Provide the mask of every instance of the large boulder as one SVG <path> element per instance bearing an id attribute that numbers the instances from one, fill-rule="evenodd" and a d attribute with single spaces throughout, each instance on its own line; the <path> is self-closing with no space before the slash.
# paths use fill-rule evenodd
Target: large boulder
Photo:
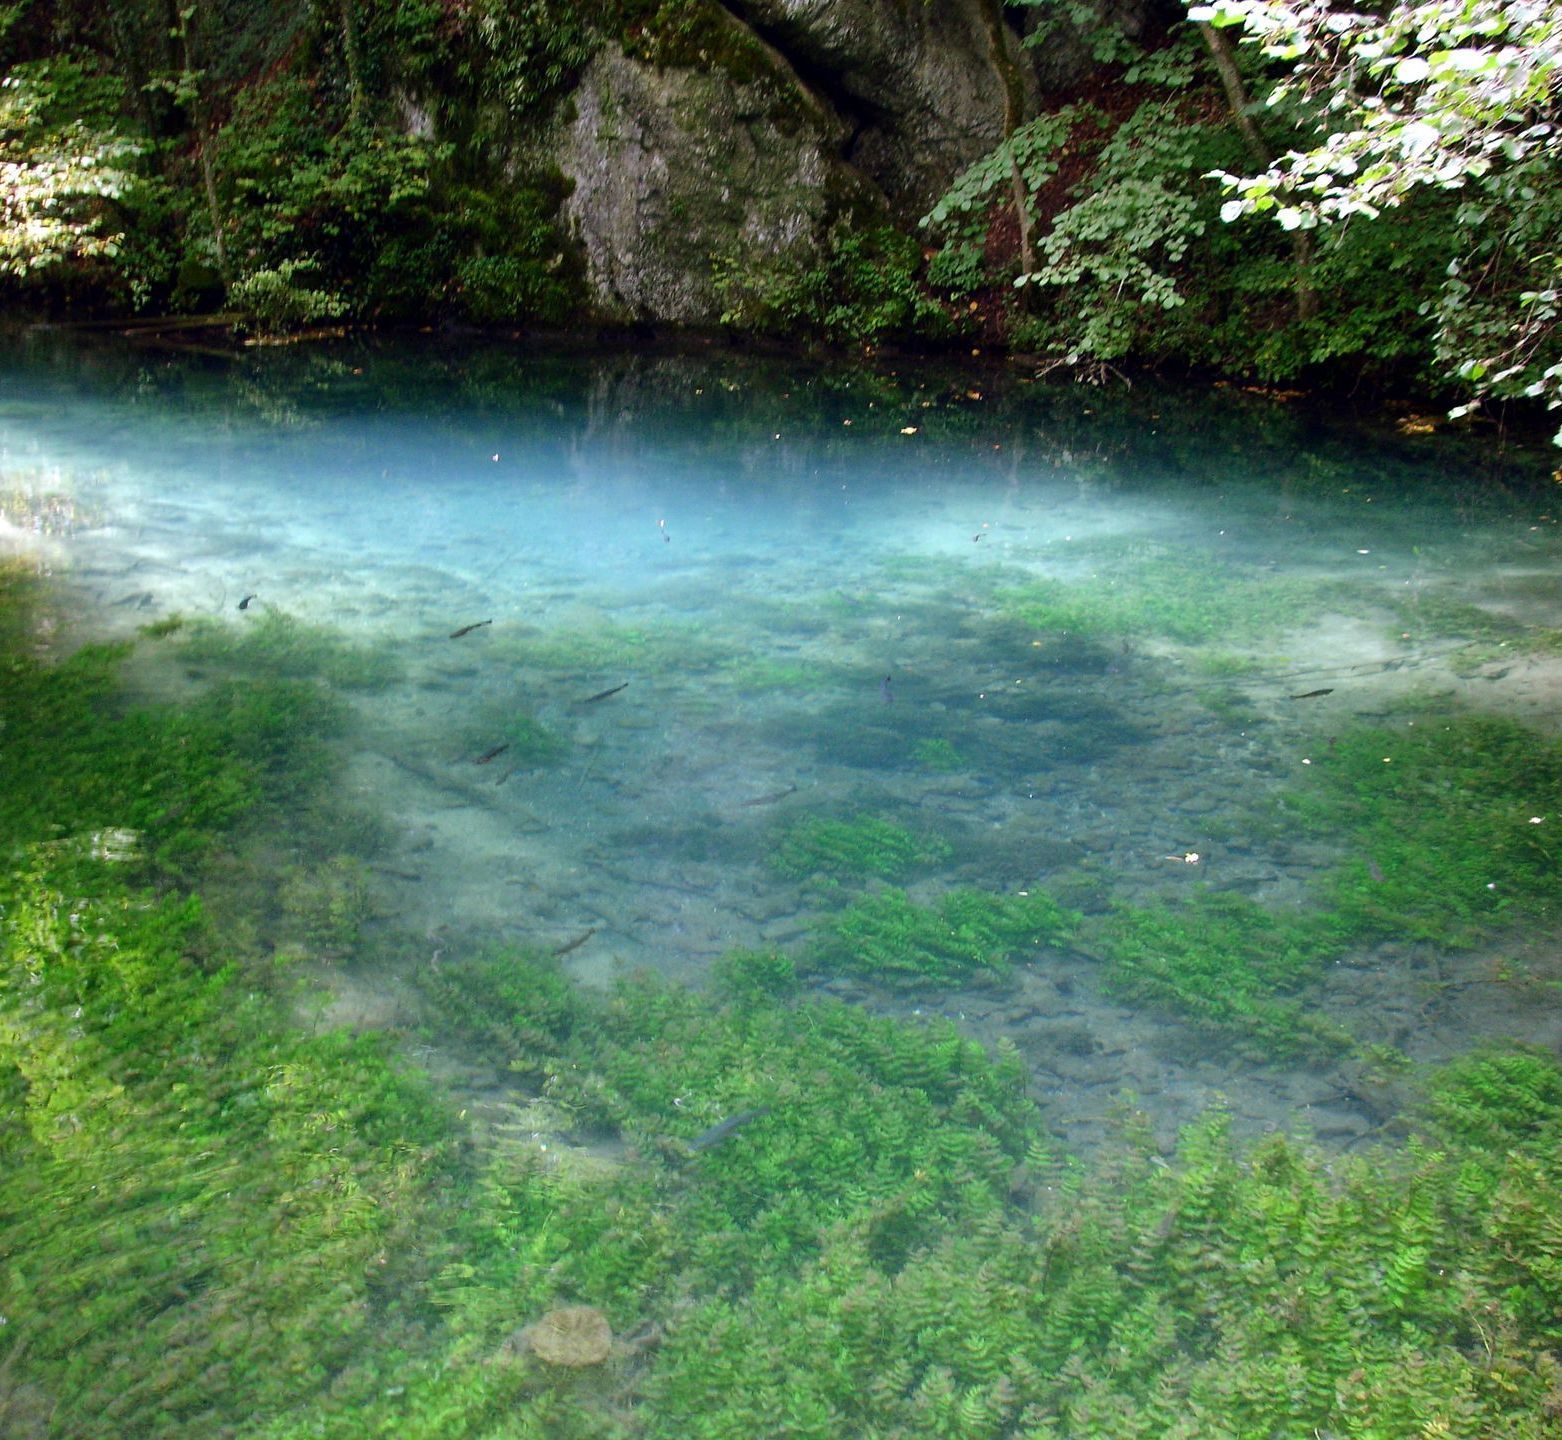
<path id="1" fill-rule="evenodd" d="M 749 55 L 754 65 L 660 66 L 630 57 L 618 46 L 608 46 L 592 61 L 572 99 L 573 116 L 555 158 L 573 187 L 563 213 L 586 255 L 589 281 L 598 309 L 609 315 L 690 324 L 711 323 L 722 311 L 716 277 L 722 266 L 742 267 L 752 256 L 794 253 L 812 246 L 833 217 L 847 210 L 883 209 L 883 199 L 842 159 L 840 122 L 765 46 Z"/>
<path id="2" fill-rule="evenodd" d="M 691 0 L 670 30 L 634 32 L 596 54 L 569 100 L 550 157 L 573 185 L 563 215 L 585 254 L 593 301 L 604 315 L 696 325 L 712 323 L 722 314 L 722 269 L 740 276 L 761 256 L 774 267 L 806 266 L 834 221 L 845 215 L 858 230 L 893 220 L 905 226 L 930 207 L 957 174 L 1034 111 L 1036 76 L 996 0 Z"/>
<path id="3" fill-rule="evenodd" d="M 844 156 L 873 179 L 903 215 L 914 216 L 928 209 L 959 171 L 993 148 L 1011 128 L 1035 111 L 1035 75 L 1017 37 L 1003 21 L 1001 0 L 732 0 L 732 8 L 791 60 L 840 113 L 851 129 Z"/>

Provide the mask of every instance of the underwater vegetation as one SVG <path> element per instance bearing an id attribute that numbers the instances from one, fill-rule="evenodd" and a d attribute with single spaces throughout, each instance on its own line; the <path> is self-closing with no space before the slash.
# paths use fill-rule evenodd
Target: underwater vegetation
<path id="1" fill-rule="evenodd" d="M 940 737 L 919 740 L 913 747 L 912 755 L 916 764 L 929 770 L 942 773 L 950 773 L 966 768 L 969 763 L 949 740 Z"/>
<path id="2" fill-rule="evenodd" d="M 1115 554 L 1107 549 L 1097 572 L 1087 579 L 1044 577 L 998 588 L 993 597 L 1001 622 L 1052 635 L 1102 639 L 1157 637 L 1192 645 L 1216 642 L 1229 644 L 1262 639 L 1292 628 L 1324 605 L 1334 591 L 1330 583 L 1282 577 L 1250 567 L 1165 553 L 1156 546 L 1135 553 Z M 1078 559 L 1079 546 L 1070 551 L 1071 563 Z"/>
<path id="3" fill-rule="evenodd" d="M 1348 933 L 1333 915 L 1289 912 L 1259 904 L 1241 895 L 1205 892 L 1173 905 L 1119 906 L 1107 916 L 1089 921 L 1081 948 L 1105 962 L 1103 982 L 1109 992 L 1169 1009 L 1205 1028 L 1231 1033 L 1266 1057 L 1283 1057 L 1348 1048 L 1352 1038 L 1341 1028 L 1311 1013 L 1307 1001 L 1297 993 L 1319 978 L 1326 964 L 1341 955 Z"/>
<path id="4" fill-rule="evenodd" d="M 1562 650 L 1562 629 L 1526 623 L 1511 616 L 1448 594 L 1423 590 L 1409 596 L 1396 597 L 1394 606 L 1401 628 L 1395 635 L 1402 637 L 1408 628 L 1411 643 L 1422 643 L 1428 635 L 1463 638 L 1470 643 L 1458 659 L 1461 666 L 1470 667 L 1504 656 L 1531 654 L 1555 654 Z"/>
<path id="5" fill-rule="evenodd" d="M 1439 716 L 1410 709 L 1395 725 L 1355 728 L 1318 747 L 1302 781 L 1290 787 L 1279 802 L 1282 824 L 1340 844 L 1345 856 L 1319 896 L 1352 933 L 1365 939 L 1399 935 L 1465 945 L 1509 922 L 1553 923 L 1557 917 L 1562 848 L 1551 836 L 1562 810 L 1562 745 L 1512 721 L 1479 715 Z"/>
<path id="6" fill-rule="evenodd" d="M 502 950 L 420 966 L 417 1035 L 479 1072 L 483 1090 L 549 1107 L 557 1133 L 474 1133 L 455 1101 L 396 1057 L 394 1040 L 301 1029 L 286 976 L 234 957 L 235 928 L 202 894 L 257 817 L 285 817 L 309 829 L 254 898 L 256 931 L 384 965 L 359 906 L 374 817 L 326 815 L 346 708 L 317 674 L 218 681 L 181 706 L 134 706 L 119 690 L 126 647 L 90 647 L 58 662 L 34 650 L 30 586 L 0 588 L 0 830 L 7 842 L 0 902 L 0 1431 L 19 1440 L 184 1440 L 735 1440 L 896 1436 L 904 1440 L 1116 1440 L 1329 1434 L 1387 1440 L 1538 1440 L 1554 1431 L 1562 1369 L 1562 1066 L 1542 1052 L 1492 1048 L 1432 1072 L 1410 1146 L 1327 1156 L 1283 1135 L 1239 1144 L 1217 1111 L 1164 1155 L 1129 1111 L 1116 1146 L 1087 1164 L 1057 1155 L 1017 1054 L 987 1051 L 945 1023 L 905 1024 L 801 993 L 799 972 L 858 965 L 891 980 L 963 979 L 1051 943 L 1098 952 L 1110 983 L 1275 1046 L 1310 1033 L 1294 1008 L 1330 949 L 1412 918 L 1464 934 L 1553 911 L 1544 817 L 1562 769 L 1551 741 L 1477 719 L 1342 735 L 1289 791 L 1278 823 L 1343 847 L 1337 886 L 1294 913 L 1202 891 L 1180 906 L 1120 908 L 1084 921 L 1046 897 L 959 891 L 925 902 L 885 889 L 845 905 L 802 954 L 729 953 L 709 995 L 634 976 L 603 993 L 575 986 L 552 958 Z M 566 1370 L 516 1339 L 545 1314 L 596 1306 L 615 1337 L 602 1362 Z M 1453 901 L 1388 889 L 1397 859 L 1360 848 L 1396 820 L 1436 856 Z M 1507 904 L 1467 912 L 1461 893 L 1479 843 Z M 847 854 L 901 853 L 869 824 L 851 832 Z M 1385 880 L 1350 869 L 1369 852 Z"/>
<path id="7" fill-rule="evenodd" d="M 398 678 L 401 666 L 389 647 L 356 645 L 344 639 L 327 627 L 311 625 L 277 608 L 267 608 L 240 624 L 200 618 L 186 621 L 179 629 L 178 653 L 188 665 L 250 676 L 293 678 L 314 677 L 341 688 L 378 688 Z"/>
<path id="8" fill-rule="evenodd" d="M 1337 1051 L 1353 1043 L 1347 1031 L 1311 1013 L 1307 990 L 1344 953 L 1388 940 L 1419 940 L 1453 948 L 1467 947 L 1518 924 L 1555 925 L 1562 869 L 1549 829 L 1562 806 L 1562 745 L 1512 721 L 1477 715 L 1437 715 L 1409 708 L 1395 727 L 1355 726 L 1315 744 L 1297 780 L 1283 789 L 1254 827 L 1290 841 L 1326 842 L 1339 856 L 1299 907 L 1268 906 L 1241 896 L 1201 891 L 1179 901 L 1145 905 L 1119 903 L 1083 925 L 1078 948 L 1102 963 L 1103 984 L 1119 995 L 1165 1008 L 1266 1054 L 1291 1055 Z"/>
<path id="9" fill-rule="evenodd" d="M 559 763 L 571 750 L 569 739 L 523 710 L 516 709 L 508 713 L 493 730 L 483 734 L 498 734 L 508 747 L 503 757 L 507 764 L 531 768 L 539 768 Z"/>
<path id="10" fill-rule="evenodd" d="M 275 679 L 218 684 L 183 709 L 136 707 L 123 700 L 117 679 L 129 645 L 85 646 L 57 665 L 11 655 L 0 669 L 0 703 L 6 717 L 4 736 L 5 785 L 0 790 L 0 825 L 13 844 L 110 828 L 134 832 L 137 853 L 159 873 L 181 873 L 209 848 L 215 831 L 237 820 L 269 794 L 298 793 L 322 774 L 326 742 L 342 725 L 342 704 L 327 691 L 304 681 Z"/>
<path id="11" fill-rule="evenodd" d="M 733 656 L 734 647 L 711 635 L 708 629 L 693 622 L 652 618 L 641 624 L 624 624 L 603 616 L 593 615 L 573 623 L 565 620 L 550 624 L 546 630 L 497 631 L 488 648 L 494 658 L 571 683 L 604 676 L 603 684 L 614 683 L 628 673 L 661 673 L 682 670 L 707 671 Z"/>
<path id="12" fill-rule="evenodd" d="M 279 945 L 292 957 L 338 962 L 351 957 L 358 948 L 362 927 L 369 914 L 366 867 L 358 858 L 335 854 L 319 864 L 289 867 L 283 875 L 277 896 L 282 916 L 278 928 Z"/>
<path id="13" fill-rule="evenodd" d="M 451 1135 L 445 1110 L 421 1083 L 400 1075 L 376 1040 L 300 1034 L 283 1006 L 229 960 L 229 939 L 185 885 L 247 820 L 311 789 L 325 769 L 325 739 L 340 717 L 336 701 L 314 681 L 263 679 L 249 685 L 219 684 L 183 707 L 134 707 L 119 694 L 118 673 L 128 646 L 94 646 L 53 664 L 7 652 L 0 664 L 3 866 L 0 876 L 0 1220 L 0 1419 L 7 1434 L 28 1437 L 224 1433 L 350 1375 L 352 1357 L 370 1331 L 392 1344 L 422 1324 L 401 1299 L 418 1263 L 403 1231 L 413 1198 L 438 1183 Z M 7 590 L 6 604 L 30 604 L 26 591 Z"/>
<path id="14" fill-rule="evenodd" d="M 914 871 L 941 863 L 953 853 L 947 841 L 931 833 L 919 834 L 885 819 L 861 814 L 850 819 L 821 816 L 809 817 L 787 828 L 771 855 L 771 865 L 785 877 L 801 880 L 816 876 L 835 881 L 875 877 L 886 880 L 901 880 Z"/>
<path id="15" fill-rule="evenodd" d="M 806 965 L 815 970 L 862 975 L 891 985 L 962 980 L 977 974 L 1000 976 L 1007 973 L 1018 953 L 1064 942 L 1074 933 L 1079 917 L 1042 892 L 1007 897 L 972 889 L 953 890 L 934 904 L 917 904 L 903 890 L 888 889 L 861 897 L 820 923 L 818 934 L 806 951 Z"/>

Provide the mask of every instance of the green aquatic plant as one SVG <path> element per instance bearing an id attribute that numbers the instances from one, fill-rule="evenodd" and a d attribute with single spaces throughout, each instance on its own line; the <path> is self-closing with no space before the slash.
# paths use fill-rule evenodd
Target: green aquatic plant
<path id="1" fill-rule="evenodd" d="M 351 957 L 358 948 L 363 925 L 370 912 L 366 868 L 360 859 L 337 854 L 318 864 L 291 867 L 284 873 L 278 890 L 280 943 L 288 952 L 313 959 L 335 961 Z"/>
<path id="2" fill-rule="evenodd" d="M 951 773 L 967 768 L 969 763 L 949 740 L 942 738 L 926 738 L 916 742 L 912 750 L 912 757 L 916 764 L 926 769 L 941 773 Z"/>
<path id="3" fill-rule="evenodd" d="M 835 880 L 875 877 L 888 880 L 902 879 L 915 870 L 931 867 L 947 859 L 952 852 L 948 843 L 935 834 L 914 832 L 892 822 L 865 814 L 849 819 L 820 816 L 809 817 L 789 826 L 771 854 L 771 864 L 783 875 L 794 880 L 820 876 Z"/>
<path id="4" fill-rule="evenodd" d="M 175 613 L 151 623 L 138 627 L 137 633 L 146 639 L 163 639 L 178 633 L 185 628 L 187 622 L 182 615 Z"/>
<path id="5" fill-rule="evenodd" d="M 891 984 L 964 980 L 977 973 L 1004 975 L 1022 953 L 1068 940 L 1080 919 L 1044 893 L 1004 896 L 971 889 L 952 891 L 932 905 L 917 904 L 902 890 L 890 889 L 860 898 L 823 922 L 807 953 L 808 964 L 817 969 L 862 974 Z"/>
<path id="6" fill-rule="evenodd" d="M 0 1311 L 29 1338 L 19 1376 L 48 1396 L 55 1433 L 174 1437 L 196 1422 L 233 1431 L 259 1414 L 283 1412 L 343 1374 L 368 1339 L 413 1336 L 416 1319 L 395 1297 L 422 1263 L 409 1245 L 450 1131 L 444 1110 L 425 1090 L 395 1073 L 381 1044 L 341 1036 L 303 1037 L 252 987 L 199 958 L 214 948 L 197 902 L 129 889 L 121 867 L 73 868 L 69 896 L 54 888 L 55 853 L 37 851 L 4 881 L 4 933 L 0 956 L 0 1089 L 9 1104 L 0 1129 L 0 1213 L 6 1217 L 6 1264 L 0 1267 Z"/>
<path id="7" fill-rule="evenodd" d="M 1340 955 L 1347 933 L 1331 915 L 1271 909 L 1240 895 L 1203 892 L 1174 905 L 1122 906 L 1087 926 L 1083 945 L 1105 965 L 1104 983 L 1111 992 L 1169 1008 L 1203 1026 L 1231 1034 L 1273 1056 L 1344 1049 L 1352 1043 L 1346 1031 L 1314 1014 L 1297 992 L 1319 977 L 1327 963 Z"/>
<path id="8" fill-rule="evenodd" d="M 85 646 L 56 666 L 14 657 L 0 669 L 0 700 L 8 720 L 4 734 L 6 782 L 0 789 L 0 821 L 14 842 L 108 828 L 135 832 L 140 856 L 166 873 L 180 873 L 209 848 L 215 833 L 264 802 L 299 796 L 322 777 L 327 738 L 342 723 L 339 702 L 315 684 L 277 679 L 214 686 L 186 707 L 132 707 L 119 694 L 119 674 L 131 646 Z"/>
<path id="9" fill-rule="evenodd" d="M 715 962 L 712 973 L 713 983 L 718 993 L 737 1004 L 754 1003 L 765 997 L 775 1000 L 788 998 L 797 992 L 800 984 L 794 959 L 780 951 L 740 950 L 728 951 Z"/>
<path id="10" fill-rule="evenodd" d="M 354 645 L 329 628 L 309 624 L 279 609 L 266 608 L 253 618 L 237 624 L 198 618 L 187 623 L 177 651 L 188 665 L 244 676 L 318 679 L 342 688 L 379 688 L 399 675 L 401 665 L 387 647 Z"/>
<path id="11" fill-rule="evenodd" d="M 1309 757 L 1311 762 L 1279 802 L 1281 817 L 1292 830 L 1328 839 L 1348 852 L 1321 888 L 1320 900 L 1337 914 L 1341 923 L 1363 939 L 1411 936 L 1449 943 L 1468 943 L 1512 920 L 1545 921 L 1556 915 L 1562 848 L 1549 837 L 1562 811 L 1562 745 L 1512 721 L 1472 715 L 1445 717 L 1411 711 L 1392 727 L 1361 727 L 1336 736 Z"/>
<path id="12" fill-rule="evenodd" d="M 1562 1370 L 1546 1352 L 1558 1330 L 1535 1271 L 1512 1264 L 1507 1247 L 1537 1259 L 1562 1247 L 1544 1208 L 1556 1196 L 1557 1161 L 1522 1165 L 1458 1143 L 1418 1146 L 1397 1157 L 1346 1160 L 1318 1155 L 1282 1137 L 1239 1148 L 1219 1114 L 1186 1133 L 1169 1164 L 1152 1145 L 1127 1142 L 1098 1173 L 1026 1165 L 1038 1204 L 1030 1215 L 995 1215 L 888 1264 L 843 1226 L 822 1254 L 791 1277 L 767 1279 L 745 1292 L 712 1295 L 672 1326 L 646 1385 L 646 1436 L 734 1440 L 782 1426 L 803 1435 L 894 1433 L 908 1437 L 1110 1436 L 1348 1434 L 1516 1439 L 1546 1433 L 1540 1418 Z"/>
<path id="13" fill-rule="evenodd" d="M 1329 586 L 1300 579 L 1283 579 L 1268 572 L 1203 558 L 1172 555 L 1153 550 L 1146 554 L 1117 558 L 1086 579 L 1040 578 L 995 592 L 1000 621 L 1057 636 L 1108 638 L 1158 637 L 1189 644 L 1232 643 L 1269 637 L 1300 625 L 1328 600 Z"/>
<path id="14" fill-rule="evenodd" d="M 524 711 L 514 711 L 503 724 L 501 732 L 509 748 L 504 757 L 507 763 L 529 768 L 538 768 L 558 764 L 569 752 L 570 744 L 567 738 Z"/>
<path id="15" fill-rule="evenodd" d="M 582 700 L 592 693 L 589 686 L 599 681 L 605 687 L 633 673 L 653 675 L 678 671 L 708 671 L 734 658 L 740 648 L 692 622 L 657 618 L 641 624 L 627 624 L 596 616 L 575 622 L 550 625 L 547 629 L 495 634 L 490 648 L 494 656 L 586 692 L 561 695 L 559 699 Z"/>
<path id="16" fill-rule="evenodd" d="M 503 949 L 425 967 L 414 978 L 448 1026 L 461 1035 L 466 1045 L 514 1072 L 544 1074 L 566 1049 L 572 1036 L 589 1023 L 593 1010 L 588 998 L 574 987 L 555 958 L 533 951 Z"/>
<path id="17" fill-rule="evenodd" d="M 1395 596 L 1392 607 L 1400 620 L 1393 637 L 1421 646 L 1434 637 L 1455 637 L 1471 642 L 1455 663 L 1483 663 L 1502 654 L 1553 654 L 1562 649 L 1562 630 L 1523 622 L 1510 614 L 1472 603 L 1453 594 L 1422 590 L 1407 596 Z"/>
<path id="18" fill-rule="evenodd" d="M 1548 922 L 1554 915 L 1562 865 L 1547 828 L 1562 806 L 1562 746 L 1513 722 L 1478 716 L 1438 717 L 1412 710 L 1396 727 L 1366 726 L 1347 730 L 1315 748 L 1298 778 L 1276 801 L 1275 836 L 1326 840 L 1344 852 L 1300 908 L 1270 907 L 1240 896 L 1202 893 L 1178 904 L 1121 906 L 1089 925 L 1084 943 L 1104 964 L 1105 985 L 1122 996 L 1162 1006 L 1271 1054 L 1337 1050 L 1353 1043 L 1344 1029 L 1312 1013 L 1306 991 L 1347 949 L 1405 937 L 1464 946 L 1520 918 Z"/>

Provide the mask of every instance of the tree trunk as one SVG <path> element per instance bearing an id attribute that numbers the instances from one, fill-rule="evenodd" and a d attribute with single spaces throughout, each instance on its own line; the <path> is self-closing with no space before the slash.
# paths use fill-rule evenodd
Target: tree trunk
<path id="1" fill-rule="evenodd" d="M 1251 105 L 1231 46 L 1224 33 L 1207 22 L 1197 22 L 1197 26 L 1216 67 L 1236 126 L 1257 168 L 1268 171 L 1276 157 L 1263 138 L 1251 114 Z M 1296 318 L 1303 322 L 1314 317 L 1318 309 L 1317 293 L 1312 281 L 1313 250 L 1309 232 L 1298 229 L 1288 232 L 1295 267 L 1294 298 Z"/>
<path id="2" fill-rule="evenodd" d="M 197 52 L 192 33 L 200 21 L 201 4 L 197 1 L 178 18 L 178 34 L 181 40 L 184 71 L 183 81 L 191 97 L 191 116 L 196 136 L 197 155 L 213 233 L 217 268 L 225 284 L 231 281 L 226 254 L 220 201 L 216 185 L 209 120 L 203 97 L 202 76 L 196 64 Z"/>
<path id="3" fill-rule="evenodd" d="M 344 50 L 349 84 L 349 118 L 352 125 L 356 126 L 362 121 L 364 114 L 364 93 L 358 35 L 352 0 L 339 0 L 339 4 Z"/>
<path id="4" fill-rule="evenodd" d="M 985 9 L 991 61 L 1004 93 L 1004 140 L 1007 144 L 1024 119 L 1024 87 L 1005 51 L 1005 29 L 1000 5 L 989 5 Z M 1036 268 L 1029 193 L 1017 160 L 1011 150 L 1010 159 L 1011 192 L 1017 220 L 1021 266 L 1026 275 L 1033 274 Z"/>

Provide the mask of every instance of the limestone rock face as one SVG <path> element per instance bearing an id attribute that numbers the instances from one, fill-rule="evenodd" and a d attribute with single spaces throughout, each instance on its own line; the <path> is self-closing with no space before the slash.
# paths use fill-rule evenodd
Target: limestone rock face
<path id="1" fill-rule="evenodd" d="M 593 60 L 572 100 L 575 114 L 559 155 L 559 166 L 574 185 L 564 213 L 585 252 L 590 283 L 599 307 L 608 315 L 689 324 L 714 322 L 722 309 L 714 280 L 716 265 L 811 244 L 841 200 L 856 196 L 872 203 L 871 189 L 839 159 L 835 118 L 780 71 L 741 78 L 724 69 L 653 68 L 610 46 Z"/>
<path id="2" fill-rule="evenodd" d="M 733 8 L 818 84 L 852 127 L 846 157 L 875 181 L 899 210 L 914 215 L 926 210 L 959 171 L 992 148 L 1005 136 L 1007 119 L 1023 120 L 1037 93 L 1033 72 L 1016 36 L 1002 22 L 1000 0 L 735 0 Z"/>
<path id="3" fill-rule="evenodd" d="M 832 221 L 847 215 L 854 229 L 894 219 L 903 225 L 927 209 L 960 170 L 994 146 L 1035 100 L 1035 73 L 993 0 L 710 0 L 699 42 L 651 60 L 609 44 L 592 60 L 562 114 L 552 158 L 573 186 L 563 215 L 585 254 L 593 303 L 603 316 L 694 325 L 714 323 L 723 309 L 717 280 L 722 266 L 749 267 L 756 256 L 806 258 L 820 246 Z"/>

